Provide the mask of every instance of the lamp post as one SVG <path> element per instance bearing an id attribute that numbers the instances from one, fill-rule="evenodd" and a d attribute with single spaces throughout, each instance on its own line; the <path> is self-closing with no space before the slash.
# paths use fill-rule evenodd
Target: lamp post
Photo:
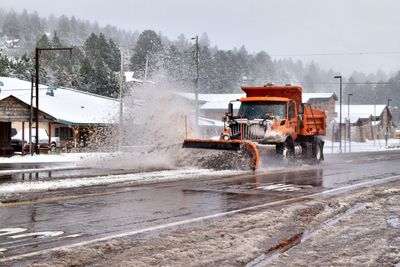
<path id="1" fill-rule="evenodd" d="M 387 98 L 387 113 L 386 117 L 387 121 L 386 126 L 386 132 L 385 137 L 386 147 L 388 146 L 389 132 L 389 113 L 390 101 L 391 101 L 393 100 L 389 98 L 388 100 Z"/>
<path id="2" fill-rule="evenodd" d="M 199 122 L 199 111 L 198 96 L 198 92 L 199 72 L 199 48 L 198 35 L 194 36 L 196 37 L 191 38 L 191 40 L 195 40 L 195 60 L 196 68 L 195 87 L 195 115 L 196 125 L 198 128 Z"/>
<path id="3" fill-rule="evenodd" d="M 340 75 L 334 76 L 335 79 L 340 79 L 340 90 L 339 103 L 340 107 L 339 118 L 339 151 L 341 154 L 342 150 L 341 142 L 342 128 L 342 76 Z"/>
<path id="4" fill-rule="evenodd" d="M 350 114 L 350 97 L 354 95 L 351 93 L 349 93 L 348 96 L 348 127 L 349 125 L 348 129 L 349 143 L 349 152 L 351 152 L 351 129 Z"/>

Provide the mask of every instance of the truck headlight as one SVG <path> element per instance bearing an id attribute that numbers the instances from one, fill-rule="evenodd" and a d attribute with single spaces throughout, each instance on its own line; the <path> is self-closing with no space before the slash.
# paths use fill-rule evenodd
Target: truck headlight
<path id="1" fill-rule="evenodd" d="M 227 134 L 223 134 L 221 137 L 221 139 L 225 141 L 229 141 L 230 140 L 230 136 Z"/>

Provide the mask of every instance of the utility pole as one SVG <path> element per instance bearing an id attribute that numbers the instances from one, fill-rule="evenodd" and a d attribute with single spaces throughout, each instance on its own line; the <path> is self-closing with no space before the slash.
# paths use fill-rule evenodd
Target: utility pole
<path id="1" fill-rule="evenodd" d="M 387 121 L 386 126 L 386 132 L 385 137 L 386 147 L 388 147 L 389 131 L 389 113 L 390 101 L 392 101 L 392 99 L 387 99 L 387 108 L 386 117 Z"/>
<path id="2" fill-rule="evenodd" d="M 196 124 L 198 127 L 199 123 L 199 110 L 198 97 L 199 85 L 198 87 L 199 79 L 199 50 L 198 35 L 190 39 L 195 40 L 195 60 L 196 68 L 195 87 L 195 114 Z"/>
<path id="3" fill-rule="evenodd" d="M 350 97 L 354 95 L 351 93 L 349 94 L 348 95 L 348 127 L 349 125 L 348 129 L 349 143 L 349 152 L 351 152 L 351 128 L 350 113 Z"/>
<path id="4" fill-rule="evenodd" d="M 149 61 L 148 52 L 146 52 L 146 57 L 145 66 L 144 81 L 147 81 L 148 77 L 148 69 Z"/>
<path id="5" fill-rule="evenodd" d="M 32 145 L 32 132 L 33 114 L 33 97 L 34 79 L 34 75 L 31 75 L 31 88 L 30 105 L 30 112 L 29 129 L 29 153 L 32 157 L 33 154 Z M 23 150 L 24 145 L 23 143 L 22 148 Z M 24 140 L 23 141 L 24 143 Z"/>
<path id="6" fill-rule="evenodd" d="M 122 103 L 123 95 L 123 91 L 125 79 L 124 66 L 124 53 L 121 49 L 120 53 L 121 55 L 120 62 L 120 77 L 119 96 L 119 119 L 118 136 L 119 134 L 118 143 L 118 149 L 122 148 L 121 147 L 122 132 L 122 128 L 123 108 L 123 101 Z"/>
<path id="7" fill-rule="evenodd" d="M 40 154 L 39 139 L 39 87 L 39 74 L 40 62 L 39 64 L 40 59 L 41 51 L 69 51 L 71 56 L 72 50 L 72 48 L 36 48 L 35 51 L 35 96 L 32 96 L 32 98 L 35 97 L 36 106 L 35 113 L 35 121 L 36 133 L 35 148 L 36 154 Z"/>
<path id="8" fill-rule="evenodd" d="M 340 154 L 342 151 L 342 147 L 341 143 L 342 139 L 342 76 L 340 75 L 334 76 L 335 79 L 339 78 L 340 80 L 340 90 L 339 103 L 340 107 L 339 124 L 339 150 Z"/>

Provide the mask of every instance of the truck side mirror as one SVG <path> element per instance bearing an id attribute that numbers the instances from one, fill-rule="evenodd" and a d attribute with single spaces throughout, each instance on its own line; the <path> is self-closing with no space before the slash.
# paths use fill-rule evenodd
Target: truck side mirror
<path id="1" fill-rule="evenodd" d="M 233 104 L 231 101 L 228 105 L 228 113 L 231 118 L 233 115 Z"/>
<path id="2" fill-rule="evenodd" d="M 304 104 L 302 103 L 299 104 L 298 114 L 298 118 L 300 129 L 303 129 L 304 125 L 303 123 L 304 115 Z"/>

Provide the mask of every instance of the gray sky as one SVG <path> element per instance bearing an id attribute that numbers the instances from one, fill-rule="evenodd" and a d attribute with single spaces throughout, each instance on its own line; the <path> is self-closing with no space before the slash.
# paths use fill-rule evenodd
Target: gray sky
<path id="1" fill-rule="evenodd" d="M 114 0 L 110 1 L 88 0 L 53 1 L 49 0 L 12 0 L 0 5 L 6 9 L 12 8 L 16 11 L 21 11 L 25 8 L 29 11 L 38 11 L 40 15 L 46 16 L 52 13 L 56 15 L 74 15 L 78 18 L 98 22 L 102 25 L 110 24 L 132 31 L 150 29 L 160 31 L 171 39 L 175 39 L 182 32 L 188 37 L 207 32 L 213 44 L 224 49 L 230 49 L 244 44 L 250 53 L 263 50 L 272 55 L 288 55 L 308 61 L 314 60 L 324 68 L 331 68 L 346 75 L 355 70 L 374 72 L 379 68 L 387 72 L 400 70 L 400 34 L 399 30 L 400 20 L 400 1 L 396 0 L 241 0 L 200 0 L 196 1 L 184 0 Z M 341 55 L 365 53 L 361 55 Z M 308 55 L 298 57 L 292 55 Z"/>

